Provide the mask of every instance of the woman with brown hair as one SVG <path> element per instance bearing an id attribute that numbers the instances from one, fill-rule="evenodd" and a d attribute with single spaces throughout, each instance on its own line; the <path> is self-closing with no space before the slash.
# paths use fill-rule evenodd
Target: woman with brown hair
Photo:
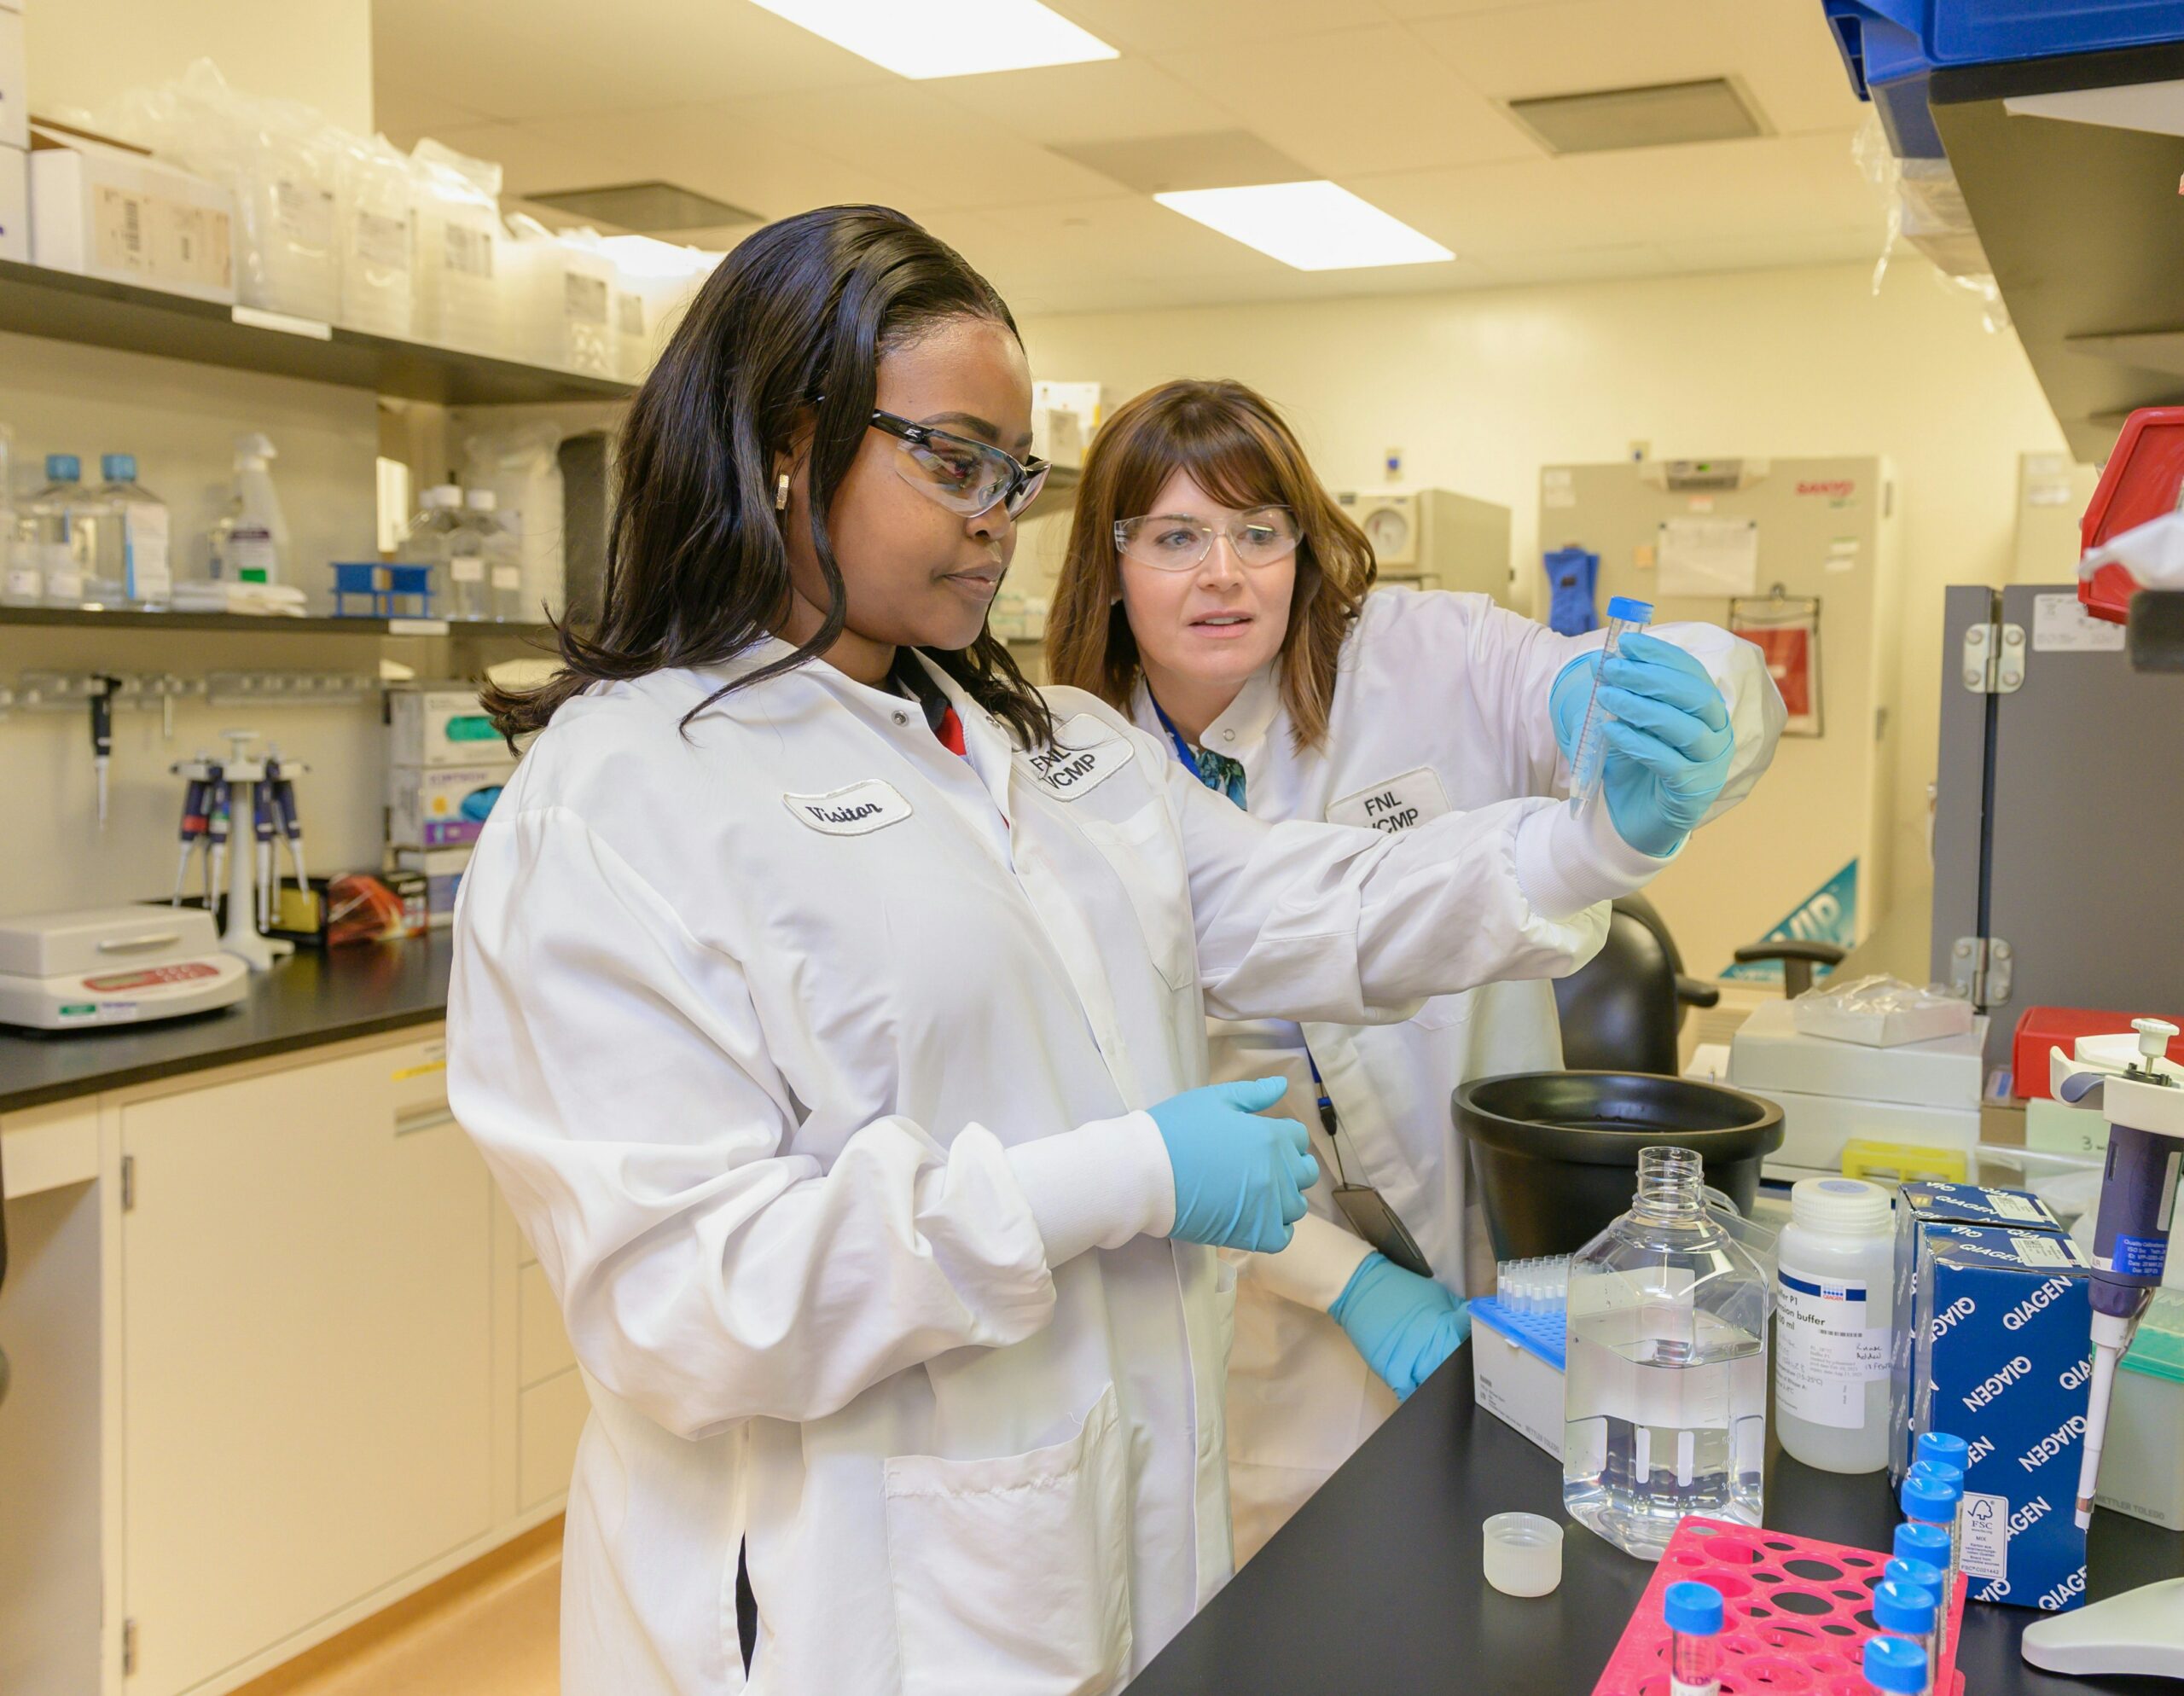
<path id="1" fill-rule="evenodd" d="M 1175 381 L 1137 396 L 1102 426 L 1088 457 L 1048 638 L 1054 682 L 1095 693 L 1172 746 L 1183 765 L 1256 817 L 1363 825 L 1398 836 L 1447 813 L 1562 793 L 1603 639 L 1567 639 L 1476 594 L 1372 590 L 1371 544 L 1318 482 L 1297 439 L 1267 400 L 1236 382 Z M 1214 1077 L 1287 1077 L 1287 1113 L 1310 1125 L 1323 1172 L 1289 1247 L 1244 1261 L 1228 1396 L 1232 1506 L 1239 1561 L 1248 1557 L 1467 1333 L 1464 1159 L 1448 1118 L 1451 1090 L 1468 1075 L 1560 1066 L 1559 1029 L 1549 984 L 1530 980 L 1432 998 L 1407 1023 L 1374 1026 L 1211 1020 Z M 1526 819 L 1527 854 L 1589 892 L 1636 890 L 1676 853 L 1688 830 L 1741 799 L 1769 762 L 1784 712 L 1757 649 L 1711 626 L 1684 624 L 1626 640 L 1601 680 L 1614 714 L 1601 803 L 1541 810 Z"/>

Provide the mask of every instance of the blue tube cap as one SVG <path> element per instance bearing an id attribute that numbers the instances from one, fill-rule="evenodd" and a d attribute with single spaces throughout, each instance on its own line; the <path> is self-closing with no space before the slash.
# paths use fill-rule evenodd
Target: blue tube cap
<path id="1" fill-rule="evenodd" d="M 1914 1467 L 1904 1478 L 1900 1497 L 1902 1508 L 1907 1518 L 1943 1525 L 1954 1519 L 1956 1506 L 1962 1495 L 1961 1485 L 1937 1476 L 1923 1473 Z"/>
<path id="2" fill-rule="evenodd" d="M 1939 1461 L 1920 1460 L 1909 1469 L 1908 1476 L 1920 1477 L 1943 1484 L 1960 1500 L 1964 1493 L 1964 1474 L 1961 1468 L 1951 1463 Z"/>
<path id="3" fill-rule="evenodd" d="M 1885 1581 L 1931 1591 L 1939 1598 L 1947 1586 L 1944 1570 L 1923 1559 L 1906 1557 L 1891 1559 L 1884 1566 Z"/>
<path id="4" fill-rule="evenodd" d="M 1960 1437 L 1943 1432 L 1930 1431 L 1920 1434 L 1916 1440 L 1914 1459 L 1917 1461 L 1936 1461 L 1955 1467 L 1960 1475 L 1969 1471 L 1968 1442 Z"/>
<path id="5" fill-rule="evenodd" d="M 1641 623 L 1650 623 L 1654 610 L 1653 604 L 1630 597 L 1616 596 L 1611 598 L 1608 606 L 1608 616 L 1612 619 Z"/>
<path id="6" fill-rule="evenodd" d="M 1867 1682 L 1874 1689 L 1897 1696 L 1922 1696 L 1928 1687 L 1926 1656 L 1916 1645 L 1902 1638 L 1881 1636 L 1867 1640 L 1863 1654 L 1863 1670 Z"/>
<path id="7" fill-rule="evenodd" d="M 1711 1586 L 1697 1581 L 1683 1581 L 1668 1586 L 1664 1596 L 1664 1619 L 1670 1630 L 1695 1636 L 1719 1635 L 1724 1625 L 1724 1606 L 1722 1594 Z"/>
<path id="8" fill-rule="evenodd" d="M 1894 1534 L 1893 1554 L 1901 1558 L 1921 1560 L 1944 1572 L 1948 1568 L 1952 1544 L 1949 1533 L 1937 1524 L 1899 1524 Z"/>
<path id="9" fill-rule="evenodd" d="M 1874 1589 L 1873 1612 L 1877 1624 L 1885 1631 L 1924 1635 L 1933 1631 L 1939 1605 L 1937 1590 L 1886 1580 Z"/>

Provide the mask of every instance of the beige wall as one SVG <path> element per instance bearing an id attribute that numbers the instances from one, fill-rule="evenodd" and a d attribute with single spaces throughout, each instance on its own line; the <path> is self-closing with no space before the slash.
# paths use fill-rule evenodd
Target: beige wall
<path id="1" fill-rule="evenodd" d="M 1942 589 L 1951 583 L 2008 580 L 2012 567 L 2018 454 L 2061 446 L 2061 437 L 2014 336 L 1985 332 L 1975 310 L 1943 290 L 1923 263 L 1896 263 L 1877 298 L 1862 265 L 1267 305 L 1034 319 L 1024 327 L 1037 376 L 1106 383 L 1110 405 L 1173 375 L 1234 376 L 1260 387 L 1284 408 L 1330 484 L 1379 484 L 1384 450 L 1402 448 L 1407 483 L 1447 487 L 1508 505 L 1524 605 L 1539 573 L 1537 475 L 1542 464 L 1616 459 L 1644 440 L 1655 456 L 1884 454 L 1895 461 L 1905 508 L 1901 703 L 1905 720 L 1896 816 L 1913 849 L 1896 856 L 1897 901 L 1928 881 L 1920 842 L 1936 747 Z M 1059 537 L 1031 537 L 1033 563 L 1053 557 Z"/>
<path id="2" fill-rule="evenodd" d="M 96 109 L 117 93 L 177 77 L 195 59 L 210 56 L 237 89 L 302 101 L 340 125 L 369 135 L 373 126 L 370 0 L 28 0 L 26 15 L 31 110 L 43 116 L 69 107 Z"/>

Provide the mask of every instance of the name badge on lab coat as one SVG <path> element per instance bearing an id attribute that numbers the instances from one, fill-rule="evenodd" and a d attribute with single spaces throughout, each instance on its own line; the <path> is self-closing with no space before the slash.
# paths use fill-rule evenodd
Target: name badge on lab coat
<path id="1" fill-rule="evenodd" d="M 1032 775 L 1049 792 L 1062 800 L 1074 800 L 1132 763 L 1135 757 L 1130 744 L 1091 715 L 1078 715 L 1062 727 L 1053 746 L 1023 756 Z"/>
<path id="2" fill-rule="evenodd" d="M 874 832 L 911 816 L 911 804 L 897 790 L 883 780 L 873 779 L 822 794 L 802 795 L 786 793 L 782 799 L 790 813 L 809 828 L 825 833 L 840 836 L 858 836 Z"/>
<path id="3" fill-rule="evenodd" d="M 1450 810 L 1439 780 L 1431 768 L 1422 766 L 1331 803 L 1325 816 L 1329 823 L 1371 827 L 1391 836 L 1438 817 Z"/>

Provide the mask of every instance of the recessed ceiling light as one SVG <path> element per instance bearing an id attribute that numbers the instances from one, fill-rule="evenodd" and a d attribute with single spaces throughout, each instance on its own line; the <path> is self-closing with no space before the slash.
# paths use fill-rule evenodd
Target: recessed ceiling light
<path id="1" fill-rule="evenodd" d="M 1732 78 L 1716 78 L 1687 82 L 1600 90 L 1511 101 L 1507 109 L 1553 152 L 1562 154 L 1744 139 L 1767 133 L 1755 104 Z"/>
<path id="2" fill-rule="evenodd" d="M 908 78 L 926 79 L 1117 58 L 1119 51 L 1034 0 L 953 0 L 944 9 L 912 3 L 909 0 L 755 0 L 764 9 Z"/>
<path id="3" fill-rule="evenodd" d="M 1333 183 L 1321 180 L 1159 194 L 1156 201 L 1298 270 L 1321 270 L 1440 262 L 1454 259 L 1453 253 Z"/>

